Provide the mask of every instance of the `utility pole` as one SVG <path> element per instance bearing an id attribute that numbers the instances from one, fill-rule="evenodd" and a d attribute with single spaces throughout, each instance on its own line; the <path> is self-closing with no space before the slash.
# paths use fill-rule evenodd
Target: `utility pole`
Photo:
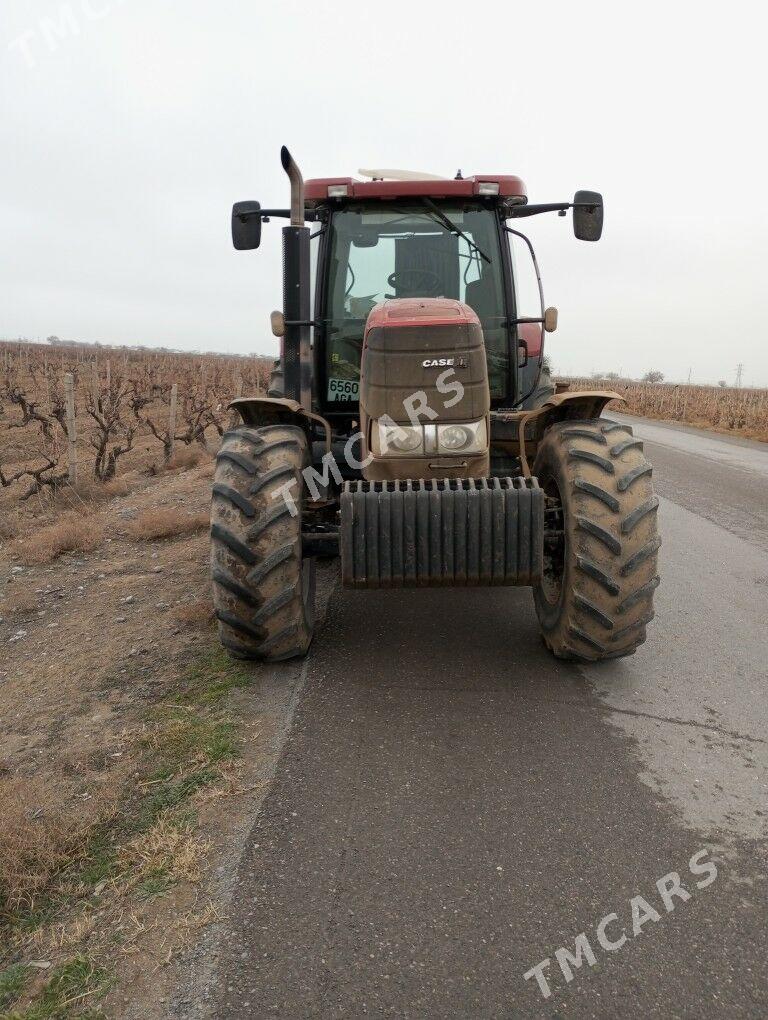
<path id="1" fill-rule="evenodd" d="M 64 375 L 64 381 L 66 408 L 67 440 L 68 448 L 68 479 L 71 486 L 76 487 L 78 481 L 76 435 L 76 416 L 74 392 L 74 378 L 72 372 Z"/>
<path id="2" fill-rule="evenodd" d="M 691 385 L 692 373 L 692 368 L 689 368 L 688 379 L 688 383 L 689 387 Z"/>
<path id="3" fill-rule="evenodd" d="M 171 460 L 175 451 L 175 437 L 177 414 L 178 385 L 174 382 L 171 389 L 169 414 L 168 433 L 167 460 Z"/>
<path id="4" fill-rule="evenodd" d="M 743 369 L 744 367 L 742 363 L 739 363 L 737 367 L 735 385 L 736 388 L 740 388 L 742 383 Z"/>

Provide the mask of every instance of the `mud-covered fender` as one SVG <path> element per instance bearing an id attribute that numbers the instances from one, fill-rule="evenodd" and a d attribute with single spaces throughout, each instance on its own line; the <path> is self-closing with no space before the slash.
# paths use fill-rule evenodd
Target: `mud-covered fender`
<path id="1" fill-rule="evenodd" d="M 608 403 L 615 400 L 625 402 L 621 395 L 613 391 L 594 390 L 590 391 L 565 391 L 553 394 L 541 405 L 531 410 L 510 412 L 492 412 L 491 427 L 491 441 L 493 446 L 519 457 L 523 476 L 530 477 L 529 455 L 532 457 L 548 428 L 559 421 L 598 418 Z"/>
<path id="2" fill-rule="evenodd" d="M 311 423 L 316 422 L 320 424 L 325 434 L 327 451 L 331 451 L 332 432 L 330 422 L 321 416 L 309 411 L 298 402 L 288 398 L 258 397 L 239 397 L 227 406 L 238 413 L 245 425 L 256 427 L 275 424 L 291 424 L 303 428 L 309 435 L 311 431 Z"/>
<path id="3" fill-rule="evenodd" d="M 569 420 L 597 419 L 607 404 L 613 400 L 625 402 L 621 395 L 612 391 L 593 390 L 595 391 L 565 391 L 553 394 L 538 408 L 526 414 L 519 424 L 520 457 L 524 475 L 530 476 L 527 445 L 528 432 L 526 428 L 530 422 L 534 422 L 533 437 L 535 450 L 550 426 L 554 423 Z"/>
<path id="4" fill-rule="evenodd" d="M 542 414 L 540 420 L 543 426 L 543 432 L 553 422 L 577 418 L 598 418 L 607 404 L 614 399 L 625 403 L 625 398 L 613 391 L 593 390 L 595 391 L 565 391 L 553 394 L 536 411 Z"/>

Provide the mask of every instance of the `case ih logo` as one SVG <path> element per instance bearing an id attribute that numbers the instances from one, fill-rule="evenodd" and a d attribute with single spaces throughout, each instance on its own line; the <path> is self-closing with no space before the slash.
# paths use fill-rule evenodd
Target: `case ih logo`
<path id="1" fill-rule="evenodd" d="M 445 367 L 467 369 L 467 359 L 464 357 L 443 357 L 441 358 L 429 358 L 422 361 L 422 368 L 447 368 Z"/>

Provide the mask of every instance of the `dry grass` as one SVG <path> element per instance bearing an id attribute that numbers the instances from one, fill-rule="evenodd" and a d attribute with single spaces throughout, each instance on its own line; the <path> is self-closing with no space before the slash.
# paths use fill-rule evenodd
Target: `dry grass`
<path id="1" fill-rule="evenodd" d="M 61 490 L 64 498 L 71 491 L 84 502 L 99 503 L 107 502 L 114 498 L 122 497 L 130 494 L 138 486 L 140 479 L 138 473 L 133 472 L 129 475 L 118 476 L 106 482 L 100 482 L 95 479 L 80 482 L 74 490 Z"/>
<path id="2" fill-rule="evenodd" d="M 31 933 L 29 941 L 25 943 L 25 948 L 30 952 L 35 951 L 47 956 L 79 946 L 89 939 L 97 932 L 99 921 L 96 915 L 91 913 L 82 913 L 66 920 L 48 926 L 44 926 Z"/>
<path id="3" fill-rule="evenodd" d="M 63 515 L 60 520 L 32 534 L 25 539 L 22 554 L 25 562 L 38 564 L 50 562 L 65 552 L 85 553 L 91 551 L 100 545 L 104 537 L 104 529 L 102 521 L 94 514 L 71 511 Z"/>
<path id="4" fill-rule="evenodd" d="M 20 526 L 17 514 L 4 513 L 0 513 L 0 542 L 15 539 L 19 534 L 20 530 Z"/>
<path id="5" fill-rule="evenodd" d="M 180 917 L 176 923 L 176 927 L 177 931 L 188 934 L 199 932 L 213 922 L 220 921 L 222 915 L 214 902 L 210 899 L 204 906 L 202 910 L 193 910 Z"/>
<path id="6" fill-rule="evenodd" d="M 173 615 L 183 625 L 196 629 L 206 629 L 214 622 L 214 608 L 211 599 L 200 599 L 175 609 Z"/>
<path id="7" fill-rule="evenodd" d="M 170 470 L 179 469 L 187 470 L 210 460 L 212 455 L 208 450 L 199 445 L 192 446 L 177 447 L 172 458 L 167 463 L 166 468 Z"/>
<path id="8" fill-rule="evenodd" d="M 112 800 L 104 795 L 93 797 L 76 811 L 70 803 L 64 811 L 55 793 L 55 784 L 34 778 L 5 778 L 0 781 L 0 919 L 21 909 L 32 910 L 37 899 L 50 884 L 56 873 L 85 851 L 94 828 L 110 816 L 113 810 Z"/>
<path id="9" fill-rule="evenodd" d="M 195 796 L 195 806 L 202 806 L 218 800 L 232 797 L 241 796 L 247 793 L 261 788 L 265 783 L 258 783 L 250 785 L 245 784 L 243 778 L 243 764 L 237 760 L 220 766 L 220 774 L 216 784 L 203 788 Z"/>
<path id="10" fill-rule="evenodd" d="M 6 615 L 11 616 L 22 616 L 29 615 L 37 609 L 39 602 L 37 594 L 23 587 L 17 581 L 14 585 L 10 585 L 6 591 L 6 596 L 0 606 L 0 616 Z"/>
<path id="11" fill-rule="evenodd" d="M 194 834 L 191 827 L 182 825 L 168 816 L 161 816 L 148 830 L 138 835 L 125 846 L 120 855 L 120 866 L 129 886 L 133 887 L 154 880 L 158 883 L 180 881 L 194 883 L 200 881 L 202 865 L 209 848 L 207 843 Z"/>
<path id="12" fill-rule="evenodd" d="M 190 514 L 185 510 L 178 508 L 158 508 L 145 511 L 127 525 L 128 534 L 136 541 L 145 541 L 157 539 L 166 539 L 194 533 L 208 528 L 210 522 L 209 515 L 205 513 Z"/>

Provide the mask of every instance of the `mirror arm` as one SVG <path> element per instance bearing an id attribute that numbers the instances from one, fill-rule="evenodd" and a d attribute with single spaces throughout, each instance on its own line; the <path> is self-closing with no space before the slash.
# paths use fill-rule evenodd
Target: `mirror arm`
<path id="1" fill-rule="evenodd" d="M 242 222 L 246 222 L 260 215 L 263 221 L 271 217 L 290 218 L 291 214 L 291 209 L 261 209 L 256 212 L 238 213 L 238 219 Z M 315 221 L 317 218 L 314 209 L 305 209 L 305 219 L 309 221 Z"/>
<path id="2" fill-rule="evenodd" d="M 565 203 L 552 203 L 534 204 L 518 206 L 513 206 L 508 212 L 507 218 L 523 218 L 547 212 L 557 212 L 563 216 L 568 209 L 583 208 L 591 210 L 596 208 L 596 203 L 578 202 L 580 203 L 569 202 Z M 504 228 L 510 231 L 510 228 L 506 227 Z"/>
<path id="3" fill-rule="evenodd" d="M 568 209 L 573 207 L 573 203 L 548 203 L 544 204 L 535 204 L 516 206 L 511 207 L 508 213 L 508 218 L 523 218 L 547 212 L 564 212 Z"/>

